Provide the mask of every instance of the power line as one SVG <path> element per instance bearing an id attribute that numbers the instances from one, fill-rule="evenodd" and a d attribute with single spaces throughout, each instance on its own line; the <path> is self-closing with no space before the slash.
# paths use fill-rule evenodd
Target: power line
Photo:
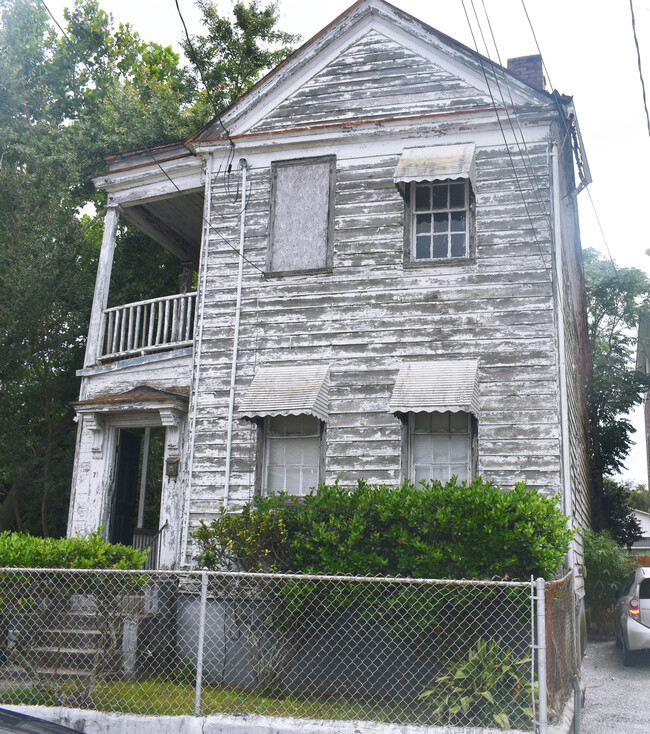
<path id="1" fill-rule="evenodd" d="M 78 45 L 66 32 L 59 22 L 55 17 L 44 0 L 39 0 L 52 20 L 71 46 L 75 56 L 85 68 L 92 75 L 92 71 L 78 50 Z M 145 144 L 140 142 L 140 148 L 145 151 L 178 193 L 182 193 L 182 191 L 156 157 L 153 150 Z M 205 218 L 202 213 L 200 217 L 209 230 L 213 232 L 231 249 L 239 255 L 240 253 L 239 248 L 230 243 L 226 237 L 218 230 L 213 227 Z M 118 105 L 107 92 L 106 98 L 125 124 L 131 131 L 131 122 L 124 114 Z M 241 253 L 241 257 L 254 268 L 263 274 L 263 270 Z M 234 143 L 230 139 L 232 153 Z"/>
<path id="2" fill-rule="evenodd" d="M 175 5 L 183 27 L 189 50 L 190 50 L 194 64 L 198 71 L 202 82 L 211 104 L 216 118 L 219 122 L 226 135 L 231 146 L 234 150 L 235 144 L 228 129 L 223 122 L 220 112 L 212 95 L 209 87 L 205 80 L 203 69 L 199 61 L 190 36 L 188 30 L 187 26 L 179 5 L 179 0 L 175 0 Z"/>
<path id="3" fill-rule="evenodd" d="M 640 50 L 636 30 L 635 17 L 633 5 L 633 0 L 629 0 L 633 33 L 637 56 L 637 60 L 640 80 L 641 81 L 643 102 L 649 134 L 650 134 L 650 116 L 648 110 L 645 85 L 642 68 Z"/>
<path id="4" fill-rule="evenodd" d="M 545 263 L 544 254 L 537 236 L 537 232 L 529 209 L 527 200 L 525 195 L 517 172 L 515 163 L 499 113 L 498 109 L 488 78 L 482 56 L 478 50 L 478 46 L 467 9 L 465 4 L 465 0 L 462 1 L 463 8 L 475 48 L 478 55 L 480 64 L 487 88 L 501 133 L 517 187 L 529 221 L 535 242 L 538 248 L 542 264 L 549 278 L 549 281 L 553 281 L 550 269 Z"/>

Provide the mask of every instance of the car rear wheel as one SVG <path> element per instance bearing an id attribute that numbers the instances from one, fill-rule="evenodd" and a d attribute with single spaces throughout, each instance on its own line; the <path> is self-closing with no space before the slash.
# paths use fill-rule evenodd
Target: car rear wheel
<path id="1" fill-rule="evenodd" d="M 638 660 L 638 651 L 630 651 L 623 640 L 623 660 L 624 666 L 628 667 L 632 667 L 636 665 Z"/>

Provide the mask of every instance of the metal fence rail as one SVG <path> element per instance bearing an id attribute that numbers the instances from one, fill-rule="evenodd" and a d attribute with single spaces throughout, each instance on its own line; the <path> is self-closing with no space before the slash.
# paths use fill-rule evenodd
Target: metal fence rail
<path id="1" fill-rule="evenodd" d="M 0 702 L 76 706 L 111 711 L 164 715 L 226 713 L 251 713 L 321 719 L 369 720 L 402 724 L 447 724 L 533 732 L 538 704 L 534 696 L 533 639 L 535 586 L 531 583 L 487 582 L 263 574 L 0 569 Z M 565 606 L 550 603 L 551 615 L 560 615 Z M 551 656 L 555 670 L 564 658 Z M 564 629 L 558 617 L 552 629 Z M 559 590 L 552 598 L 565 598 Z"/>

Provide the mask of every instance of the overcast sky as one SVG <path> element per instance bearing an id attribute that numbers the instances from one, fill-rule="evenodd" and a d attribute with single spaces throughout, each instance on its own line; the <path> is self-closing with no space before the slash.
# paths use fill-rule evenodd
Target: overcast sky
<path id="1" fill-rule="evenodd" d="M 563 94 L 573 95 L 593 180 L 591 187 L 579 195 L 583 247 L 592 246 L 606 253 L 605 240 L 615 261 L 622 266 L 636 266 L 650 273 L 650 258 L 644 254 L 650 246 L 645 217 L 650 207 L 645 173 L 650 169 L 650 138 L 646 121 L 633 34 L 629 0 L 524 0 L 548 73 L 550 84 Z M 395 0 L 392 4 L 475 49 L 464 6 L 469 16 L 480 51 L 495 60 L 537 53 L 537 47 L 521 0 L 443 0 Z M 100 6 L 113 15 L 115 22 L 130 22 L 144 39 L 177 46 L 183 31 L 174 0 L 99 0 Z M 352 0 L 279 0 L 281 29 L 300 35 L 305 42 L 352 4 Z M 633 0 L 643 68 L 650 97 L 650 0 Z M 629 470 L 623 476 L 643 483 L 647 481 L 642 417 L 639 410 L 635 416 L 638 443 L 627 461 Z M 201 32 L 200 15 L 192 0 L 179 0 L 180 7 L 191 34 Z M 57 19 L 62 20 L 62 10 L 73 0 L 45 0 Z M 231 0 L 216 0 L 221 13 L 227 13 L 232 6 Z M 487 52 L 481 37 L 481 30 L 488 43 Z M 496 41 L 496 48 L 491 39 L 490 25 Z"/>

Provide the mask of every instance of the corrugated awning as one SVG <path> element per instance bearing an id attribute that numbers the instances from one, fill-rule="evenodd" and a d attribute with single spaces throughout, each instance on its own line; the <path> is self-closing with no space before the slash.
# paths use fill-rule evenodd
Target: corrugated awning
<path id="1" fill-rule="evenodd" d="M 469 179 L 475 186 L 475 147 L 473 143 L 455 145 L 409 148 L 404 150 L 393 176 L 395 183 L 401 183 L 455 179 Z"/>
<path id="2" fill-rule="evenodd" d="M 390 409 L 392 413 L 461 411 L 471 413 L 477 417 L 479 413 L 478 360 L 441 360 L 436 361 L 405 364 L 401 366 L 391 398 Z"/>
<path id="3" fill-rule="evenodd" d="M 284 415 L 312 415 L 323 421 L 327 421 L 329 406 L 329 383 L 328 379 L 329 365 L 309 365 L 303 366 L 276 367 L 276 366 L 263 367 L 258 370 L 238 409 L 242 417 L 249 418 Z"/>

